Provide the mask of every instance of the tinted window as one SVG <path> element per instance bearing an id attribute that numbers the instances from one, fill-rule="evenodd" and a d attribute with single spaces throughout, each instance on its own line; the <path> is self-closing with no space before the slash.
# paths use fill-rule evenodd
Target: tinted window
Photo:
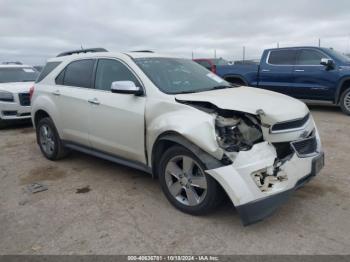
<path id="1" fill-rule="evenodd" d="M 0 83 L 19 82 L 30 82 L 35 81 L 39 74 L 34 68 L 30 67 L 1 67 L 0 70 Z"/>
<path id="2" fill-rule="evenodd" d="M 87 59 L 87 60 L 74 61 L 67 66 L 65 70 L 63 84 L 68 86 L 72 86 L 90 88 L 91 86 L 91 81 L 93 72 L 94 60 Z"/>
<path id="3" fill-rule="evenodd" d="M 107 59 L 99 59 L 96 73 L 95 88 L 97 89 L 110 91 L 112 82 L 117 81 L 132 81 L 134 82 L 136 86 L 140 87 L 139 81 L 136 78 L 128 68 L 120 62 L 115 60 Z"/>
<path id="4" fill-rule="evenodd" d="M 327 56 L 315 50 L 301 50 L 299 56 L 297 65 L 320 65 L 321 59 L 323 58 L 327 58 Z"/>
<path id="5" fill-rule="evenodd" d="M 293 65 L 295 64 L 296 56 L 296 51 L 294 50 L 275 50 L 270 52 L 268 63 L 270 64 L 277 65 Z"/>
<path id="6" fill-rule="evenodd" d="M 40 82 L 41 81 L 50 73 L 62 62 L 48 62 L 43 69 L 40 74 L 37 80 L 36 81 L 36 82 Z"/>

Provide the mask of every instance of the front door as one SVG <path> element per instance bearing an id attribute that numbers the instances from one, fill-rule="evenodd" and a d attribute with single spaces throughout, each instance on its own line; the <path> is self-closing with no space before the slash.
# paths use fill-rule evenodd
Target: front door
<path id="1" fill-rule="evenodd" d="M 143 96 L 137 96 L 130 94 L 120 94 L 111 92 L 111 84 L 115 81 L 133 81 L 137 87 L 141 87 L 140 82 L 126 65 L 121 61 L 114 59 L 99 59 L 97 64 L 95 80 L 95 89 L 89 98 L 90 102 L 90 116 L 89 137 L 91 144 L 94 149 L 130 160 L 146 163 L 145 152 L 145 132 L 144 120 L 145 102 L 146 98 Z"/>
<path id="2" fill-rule="evenodd" d="M 318 50 L 312 49 L 301 49 L 298 53 L 297 57 L 297 61 L 296 65 L 294 69 L 294 84 L 293 88 L 292 93 L 294 97 L 302 99 L 321 100 L 332 100 L 334 96 L 332 91 L 337 81 L 337 71 L 334 69 L 330 69 L 325 66 L 320 64 L 322 58 L 329 58 L 329 56 Z"/>

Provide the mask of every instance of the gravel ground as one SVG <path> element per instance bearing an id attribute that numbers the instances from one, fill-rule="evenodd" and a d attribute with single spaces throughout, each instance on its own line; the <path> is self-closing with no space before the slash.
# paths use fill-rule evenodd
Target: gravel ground
<path id="1" fill-rule="evenodd" d="M 228 201 L 214 213 L 203 217 L 195 217 L 181 213 L 172 207 L 163 195 L 157 181 L 148 175 L 138 171 L 79 153 L 72 153 L 69 158 L 56 162 L 47 161 L 41 154 L 35 140 L 35 133 L 30 126 L 13 126 L 0 130 L 0 254 L 204 254 L 349 254 L 350 238 L 350 178 L 349 174 L 350 132 L 350 118 L 342 114 L 339 109 L 331 107 L 312 106 L 312 113 L 318 125 L 326 155 L 326 166 L 320 174 L 306 186 L 295 193 L 293 197 L 269 219 L 247 227 L 241 225 L 237 212 Z M 49 190 L 34 194 L 27 193 L 27 185 L 39 181 L 47 186 Z"/>

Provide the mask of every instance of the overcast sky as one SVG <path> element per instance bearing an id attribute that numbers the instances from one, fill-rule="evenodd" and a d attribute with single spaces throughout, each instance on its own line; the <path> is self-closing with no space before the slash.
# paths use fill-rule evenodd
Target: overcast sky
<path id="1" fill-rule="evenodd" d="M 342 52 L 350 52 L 350 0 L 344 0 L 243 0 L 236 1 L 230 0 L 126 0 L 94 0 L 88 1 L 62 0 L 58 1 L 38 0 L 0 0 L 0 60 L 17 60 L 33 64 L 43 64 L 47 58 L 54 56 L 63 51 L 85 47 L 104 47 L 109 50 L 122 51 L 147 49 L 191 58 L 192 50 L 195 57 L 212 57 L 216 48 L 217 55 L 232 60 L 242 59 L 242 46 L 246 46 L 246 58 L 259 58 L 263 48 L 276 47 L 278 41 L 280 46 L 307 45 L 317 45 L 320 37 L 322 46 L 334 48 Z"/>

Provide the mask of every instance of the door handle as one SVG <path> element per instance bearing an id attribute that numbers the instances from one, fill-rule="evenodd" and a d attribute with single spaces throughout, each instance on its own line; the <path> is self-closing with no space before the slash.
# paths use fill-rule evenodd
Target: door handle
<path id="1" fill-rule="evenodd" d="M 270 72 L 270 70 L 268 69 L 262 69 L 262 72 Z"/>
<path id="2" fill-rule="evenodd" d="M 88 102 L 95 105 L 99 105 L 100 103 L 97 98 L 92 98 L 94 99 L 89 99 Z"/>
<path id="3" fill-rule="evenodd" d="M 305 70 L 300 69 L 296 69 L 295 72 L 305 72 Z"/>
<path id="4" fill-rule="evenodd" d="M 60 96 L 60 91 L 58 90 L 55 91 L 51 93 L 56 96 Z"/>

